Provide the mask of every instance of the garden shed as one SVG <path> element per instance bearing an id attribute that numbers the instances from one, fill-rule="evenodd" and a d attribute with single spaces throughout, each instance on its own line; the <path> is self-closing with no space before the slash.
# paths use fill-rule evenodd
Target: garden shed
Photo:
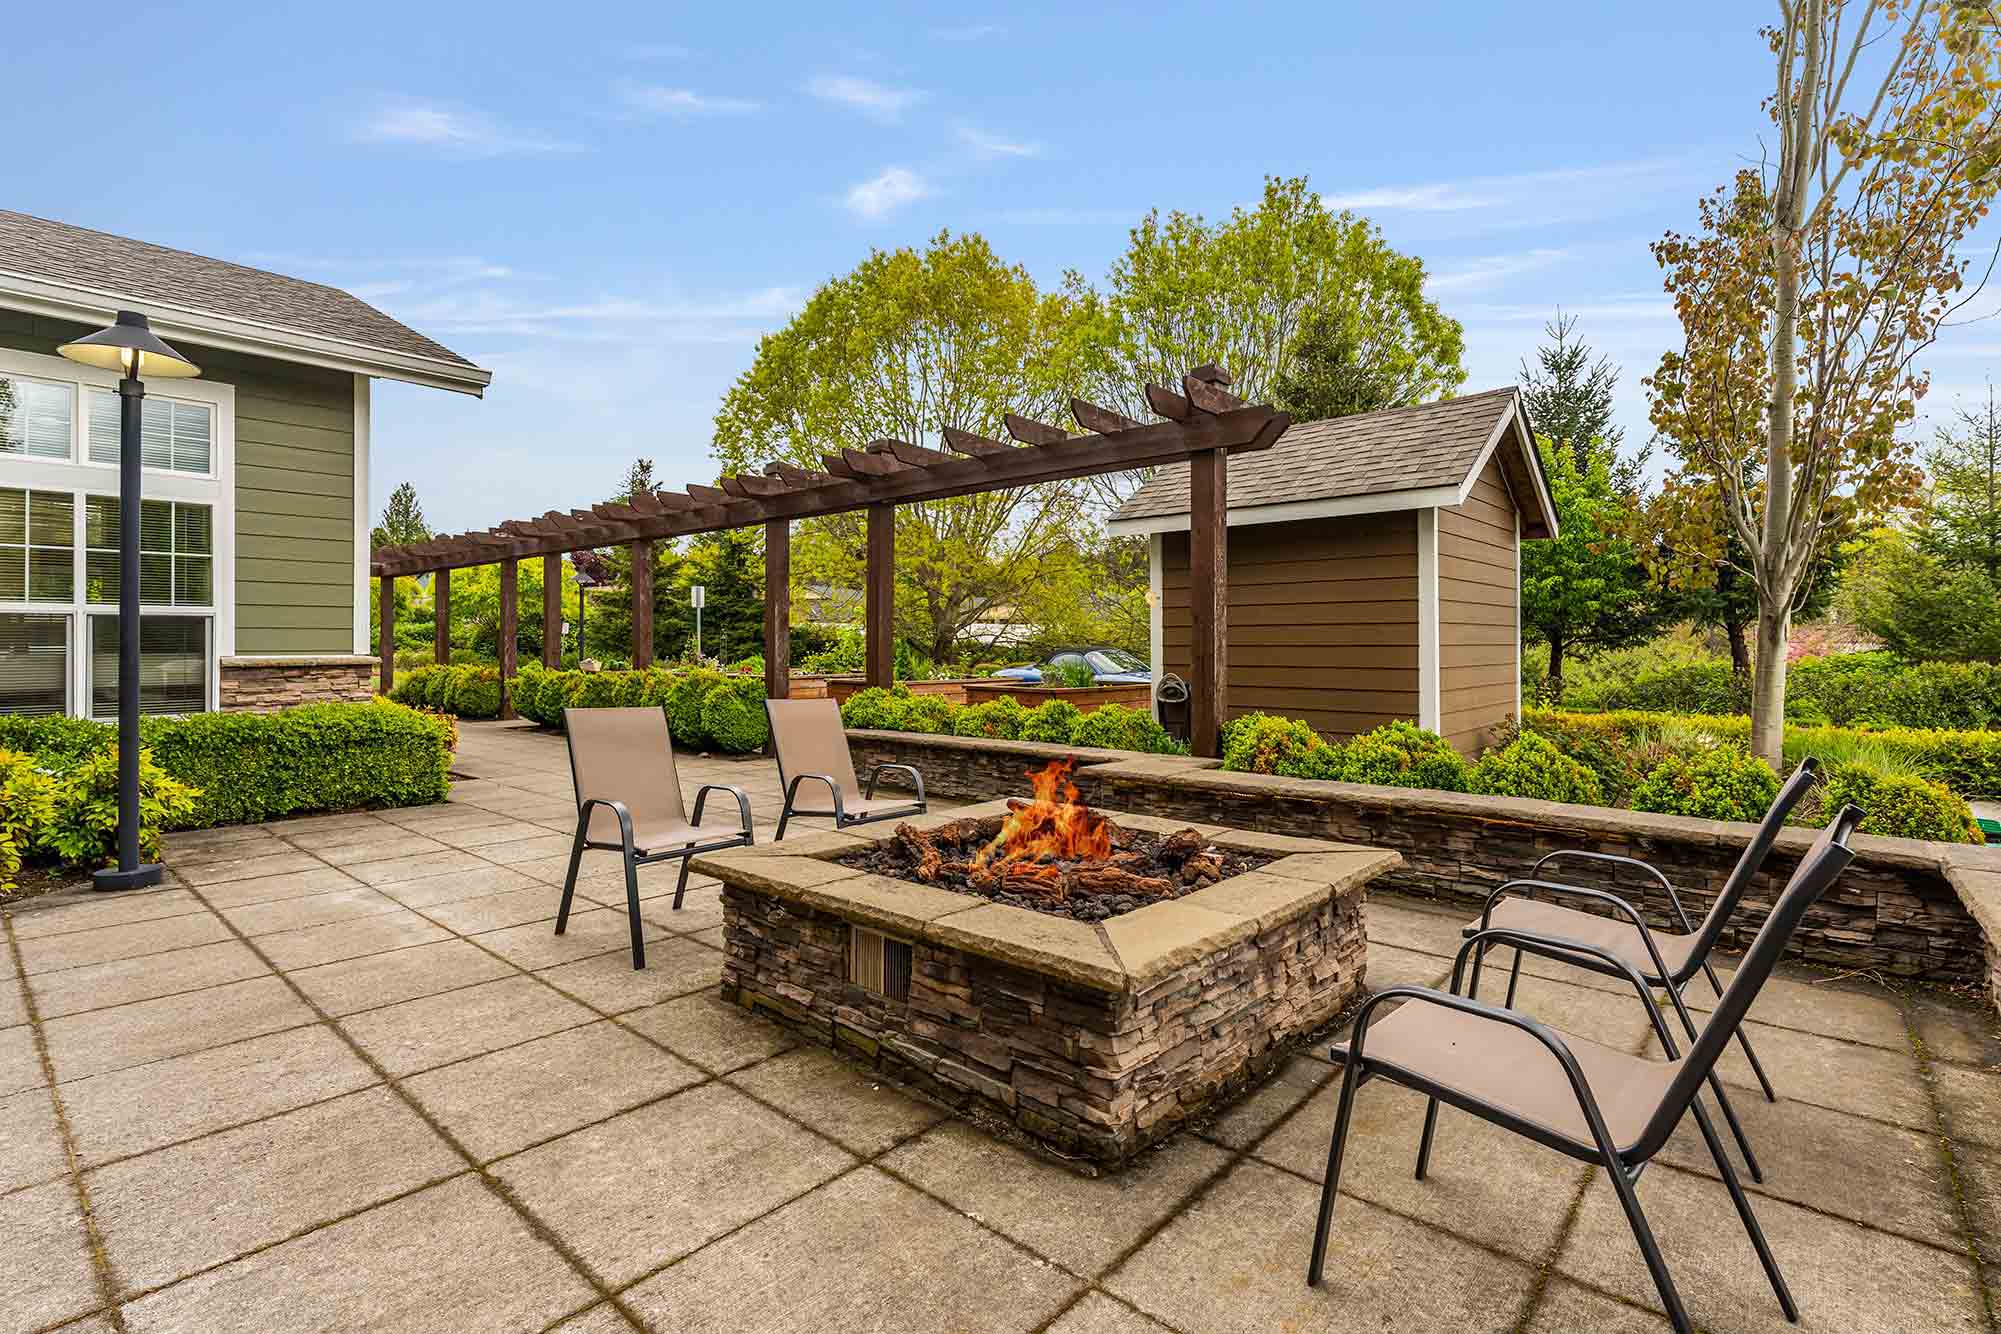
<path id="1" fill-rule="evenodd" d="M 1432 403 L 1293 425 L 1271 449 L 1232 460 L 1227 509 L 1227 717 L 1262 711 L 1303 719 L 1329 739 L 1344 738 L 1396 719 L 1416 720 L 1471 755 L 1489 740 L 1496 725 L 1520 710 L 1520 542 L 1556 535 L 1557 517 L 1520 394 L 1510 387 Z M 1188 675 L 1191 645 L 1189 468 L 1179 463 L 1163 467 L 1116 512 L 1112 533 L 1149 537 L 1152 660 L 1155 672 Z"/>

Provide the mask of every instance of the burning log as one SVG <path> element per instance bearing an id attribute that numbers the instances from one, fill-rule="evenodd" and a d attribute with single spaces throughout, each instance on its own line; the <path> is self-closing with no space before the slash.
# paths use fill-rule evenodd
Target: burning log
<path id="1" fill-rule="evenodd" d="M 1165 878 L 1136 875 L 1129 871 L 1110 866 L 1087 866 L 1076 868 L 1071 877 L 1077 890 L 1089 893 L 1133 895 L 1139 897 L 1159 897 L 1172 893 L 1175 887 L 1173 882 Z"/>
<path id="2" fill-rule="evenodd" d="M 943 875 L 957 867 L 962 875 L 968 869 L 965 862 L 946 862 L 947 849 L 955 850 L 968 843 L 980 841 L 990 836 L 998 828 L 998 821 L 962 818 L 929 830 L 921 830 L 907 823 L 899 824 L 895 831 L 895 839 L 913 859 L 912 875 L 927 883 L 936 883 Z"/>

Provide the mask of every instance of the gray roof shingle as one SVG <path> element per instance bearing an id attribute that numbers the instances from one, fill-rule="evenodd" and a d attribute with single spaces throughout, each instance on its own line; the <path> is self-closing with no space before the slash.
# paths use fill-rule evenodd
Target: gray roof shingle
<path id="1" fill-rule="evenodd" d="M 1463 483 L 1516 399 L 1517 390 L 1511 386 L 1437 402 L 1292 425 L 1271 449 L 1234 455 L 1228 467 L 1228 498 L 1231 509 L 1421 489 Z M 1164 465 L 1114 516 L 1115 522 L 1186 514 L 1190 507 L 1188 465 Z"/>
<path id="2" fill-rule="evenodd" d="M 7 210 L 0 210 L 0 270 L 47 282 L 76 287 L 348 342 L 365 348 L 430 358 L 472 368 L 471 362 L 348 293 L 332 287 L 127 238 Z"/>

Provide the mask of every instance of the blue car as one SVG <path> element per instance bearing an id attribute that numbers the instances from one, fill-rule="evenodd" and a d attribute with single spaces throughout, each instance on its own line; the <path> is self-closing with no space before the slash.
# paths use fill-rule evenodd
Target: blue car
<path id="1" fill-rule="evenodd" d="M 1149 684 L 1152 678 L 1148 663 L 1121 649 L 1107 647 L 1060 651 L 1041 665 L 1001 669 L 995 676 L 1028 684 L 1060 684 L 1062 669 L 1080 666 L 1090 671 L 1096 684 Z"/>

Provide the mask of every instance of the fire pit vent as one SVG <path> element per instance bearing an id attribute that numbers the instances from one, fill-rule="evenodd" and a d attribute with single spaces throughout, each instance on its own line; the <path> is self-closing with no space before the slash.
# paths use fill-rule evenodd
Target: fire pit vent
<path id="1" fill-rule="evenodd" d="M 850 931 L 849 964 L 849 981 L 887 999 L 907 1002 L 910 993 L 912 969 L 912 949 L 909 944 L 868 928 L 852 927 Z"/>

